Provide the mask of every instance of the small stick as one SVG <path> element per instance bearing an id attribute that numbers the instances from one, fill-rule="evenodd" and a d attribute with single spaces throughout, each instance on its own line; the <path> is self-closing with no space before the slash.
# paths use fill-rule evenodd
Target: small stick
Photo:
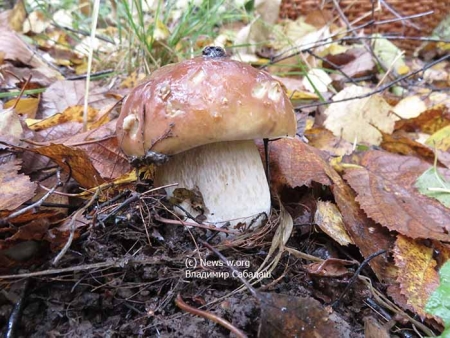
<path id="1" fill-rule="evenodd" d="M 372 254 L 365 259 L 358 268 L 352 277 L 349 281 L 346 287 L 342 293 L 337 300 L 332 303 L 331 307 L 334 308 L 337 306 L 344 296 L 348 291 L 354 282 L 355 282 L 359 275 L 363 267 L 365 267 L 371 260 L 380 255 L 386 253 L 386 250 L 381 250 L 377 252 Z"/>
<path id="2" fill-rule="evenodd" d="M 192 307 L 185 303 L 178 293 L 175 303 L 179 308 L 187 312 L 192 314 L 212 321 L 224 327 L 234 333 L 237 337 L 242 338 L 246 338 L 247 336 L 246 334 L 226 320 L 210 312 L 202 310 Z"/>
<path id="3" fill-rule="evenodd" d="M 209 230 L 214 231 L 222 232 L 231 234 L 233 232 L 229 230 L 201 224 L 188 222 L 179 220 L 173 220 L 165 218 L 162 217 L 156 214 L 154 217 L 157 220 L 163 223 L 170 224 L 196 227 Z"/>

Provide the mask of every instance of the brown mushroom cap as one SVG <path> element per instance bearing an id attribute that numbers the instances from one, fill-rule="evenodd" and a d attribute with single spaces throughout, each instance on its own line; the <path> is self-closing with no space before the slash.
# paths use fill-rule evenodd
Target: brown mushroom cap
<path id="1" fill-rule="evenodd" d="M 198 146 L 216 142 L 294 136 L 296 131 L 296 122 L 292 104 L 279 83 L 266 72 L 254 68 L 249 65 L 226 58 L 214 58 L 199 57 L 163 67 L 153 73 L 149 80 L 135 88 L 125 100 L 117 125 L 117 134 L 120 146 L 127 155 L 141 156 L 150 150 L 168 155 L 173 155 Z"/>

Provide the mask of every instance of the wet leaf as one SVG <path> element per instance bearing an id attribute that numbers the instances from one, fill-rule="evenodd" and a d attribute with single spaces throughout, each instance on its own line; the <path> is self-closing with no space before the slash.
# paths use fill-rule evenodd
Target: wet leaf
<path id="1" fill-rule="evenodd" d="M 261 294 L 261 318 L 258 333 L 258 338 L 274 337 L 272 338 L 285 337 L 344 337 L 350 333 L 350 327 L 340 326 L 340 332 L 334 318 L 330 317 L 330 313 L 316 300 L 311 297 L 295 297 L 277 294 Z"/>
<path id="2" fill-rule="evenodd" d="M 445 325 L 445 329 L 442 333 L 440 337 L 445 338 L 450 334 L 450 261 L 447 261 L 441 268 L 439 271 L 440 281 L 440 285 L 433 293 L 428 300 L 426 306 L 425 310 L 435 316 L 440 317 L 443 321 Z"/>
<path id="3" fill-rule="evenodd" d="M 270 175 L 272 185 L 276 191 L 280 191 L 284 187 L 294 188 L 304 186 L 310 186 L 313 181 L 328 186 L 331 182 L 323 170 L 323 160 L 320 156 L 318 151 L 297 139 L 281 139 L 269 143 Z M 261 142 L 259 148 L 264 159 L 264 150 Z"/>
<path id="4" fill-rule="evenodd" d="M 437 200 L 450 209 L 450 182 L 446 181 L 436 169 L 435 167 L 431 167 L 431 168 L 424 172 L 417 180 L 415 185 L 421 193 L 429 197 L 433 198 Z"/>
<path id="5" fill-rule="evenodd" d="M 322 262 L 318 263 L 313 263 L 306 265 L 306 269 L 309 274 L 324 277 L 340 277 L 348 275 L 351 273 L 346 266 L 355 265 L 356 262 L 332 258 L 329 258 Z"/>
<path id="6" fill-rule="evenodd" d="M 83 150 L 79 149 L 70 148 L 61 144 L 50 144 L 52 145 L 32 149 L 32 151 L 50 158 L 58 164 L 65 172 L 73 177 L 82 187 L 91 188 L 99 185 L 105 182 L 104 180 L 95 168 L 87 155 Z"/>
<path id="7" fill-rule="evenodd" d="M 13 210 L 17 208 L 25 202 L 33 197 L 36 189 L 36 184 L 30 181 L 29 177 L 23 174 L 18 173 L 21 167 L 21 160 L 16 159 L 0 165 L 0 210 Z"/>
<path id="8" fill-rule="evenodd" d="M 356 199 L 367 215 L 378 223 L 390 229 L 413 238 L 427 238 L 448 241 L 450 228 L 450 210 L 431 198 L 424 196 L 414 188 L 415 181 L 425 170 L 429 168 L 429 164 L 414 157 L 403 156 L 386 153 L 379 151 L 368 151 L 363 156 L 360 163 L 361 167 L 346 170 L 345 178 L 358 195 Z M 450 177 L 450 173 L 447 169 L 444 174 Z"/>
<path id="9" fill-rule="evenodd" d="M 342 156 L 351 154 L 354 150 L 353 144 L 338 137 L 334 136 L 332 132 L 324 128 L 313 128 L 305 131 L 305 137 L 309 140 L 308 144 L 313 147 L 317 148 L 324 151 L 329 154 L 335 156 Z"/>
<path id="10" fill-rule="evenodd" d="M 36 122 L 30 123 L 29 126 L 30 130 L 38 131 L 49 128 L 68 122 L 77 122 L 81 124 L 83 122 L 84 106 L 80 105 L 76 105 L 66 108 L 62 113 L 58 113 L 51 116 L 43 120 Z M 91 107 L 88 107 L 88 122 L 92 123 L 97 116 L 97 110 Z"/>
<path id="11" fill-rule="evenodd" d="M 443 105 L 438 105 L 428 109 L 417 117 L 412 119 L 400 120 L 395 123 L 395 130 L 401 129 L 408 132 L 418 132 L 420 131 L 428 134 L 432 134 L 436 132 L 446 126 L 450 124 L 450 114 L 447 107 Z"/>
<path id="12" fill-rule="evenodd" d="M 385 250 L 389 252 L 393 244 L 394 240 L 388 231 L 368 218 L 357 202 L 355 194 L 351 188 L 347 185 L 334 169 L 327 165 L 324 169 L 333 182 L 331 187 L 337 205 L 341 212 L 345 227 L 348 234 L 365 258 L 381 250 Z M 394 282 L 397 274 L 396 269 L 389 260 L 387 255 L 381 255 L 372 259 L 369 264 L 380 281 L 390 282 Z"/>
<path id="13" fill-rule="evenodd" d="M 390 152 L 399 154 L 404 155 L 416 156 L 432 163 L 433 163 L 435 158 L 435 154 L 433 150 L 422 144 L 410 138 L 409 135 L 401 130 L 395 132 L 391 135 L 384 133 L 382 133 L 383 138 L 380 146 L 384 149 Z"/>
<path id="14" fill-rule="evenodd" d="M 343 222 L 342 216 L 336 205 L 329 202 L 317 201 L 317 209 L 314 218 L 315 223 L 327 234 L 333 239 L 340 244 L 346 246 L 353 243 L 351 239 L 348 235 L 345 229 Z"/>
<path id="15" fill-rule="evenodd" d="M 332 131 L 335 136 L 341 137 L 349 142 L 366 143 L 374 145 L 379 145 L 382 139 L 381 131 L 388 134 L 394 131 L 395 116 L 390 113 L 391 107 L 380 95 L 375 94 L 364 98 L 335 103 L 330 105 L 324 113 L 326 117 L 324 124 L 326 128 Z M 371 89 L 353 85 L 346 88 L 333 97 L 333 101 L 343 100 L 371 93 Z"/>
<path id="16" fill-rule="evenodd" d="M 424 319 L 426 317 L 425 308 L 426 303 L 430 295 L 437 287 L 439 283 L 438 272 L 435 270 L 436 262 L 433 258 L 433 248 L 429 248 L 417 241 L 412 240 L 404 236 L 398 236 L 394 250 L 394 257 L 396 265 L 399 269 L 398 281 L 400 284 L 402 294 L 406 296 L 408 305 L 418 314 Z"/>

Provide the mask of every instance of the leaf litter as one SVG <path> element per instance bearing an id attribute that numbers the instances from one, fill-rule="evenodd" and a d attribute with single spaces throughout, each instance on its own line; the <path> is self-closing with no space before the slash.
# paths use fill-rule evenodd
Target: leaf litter
<path id="1" fill-rule="evenodd" d="M 226 336 L 229 332 L 217 324 L 223 319 L 250 336 L 270 337 L 331 335 L 338 337 L 360 337 L 374 330 L 386 334 L 388 321 L 396 332 L 418 329 L 425 335 L 442 332 L 445 321 L 426 311 L 427 299 L 439 285 L 438 271 L 450 258 L 448 196 L 449 169 L 448 124 L 448 95 L 435 91 L 448 86 L 448 59 L 432 63 L 405 54 L 394 44 L 378 35 L 372 45 L 355 35 L 346 40 L 344 25 L 331 11 L 313 11 L 295 20 L 282 19 L 281 1 L 258 1 L 234 27 L 225 21 L 214 27 L 215 36 L 196 36 L 190 45 L 182 38 L 176 45 L 169 45 L 184 12 L 195 7 L 177 5 L 168 22 L 151 19 L 156 8 L 141 9 L 156 26 L 151 36 L 132 48 L 120 46 L 116 18 L 106 17 L 108 28 L 98 32 L 94 73 L 108 76 L 95 82 L 89 90 L 86 126 L 83 121 L 87 59 L 84 36 L 67 9 L 53 13 L 54 26 L 44 12 L 35 10 L 26 15 L 22 1 L 10 12 L 1 13 L 9 20 L 1 26 L 0 63 L 3 108 L 0 114 L 0 266 L 2 289 L 1 299 L 6 305 L 0 316 L 0 322 L 18 326 L 21 335 L 40 336 L 47 333 L 83 336 L 114 332 L 119 336 L 201 336 L 207 334 Z M 173 212 L 163 188 L 151 186 L 155 167 L 133 169 L 114 135 L 121 100 L 127 92 L 158 66 L 199 54 L 203 46 L 222 41 L 229 55 L 265 67 L 284 84 L 298 114 L 297 138 L 269 141 L 268 169 L 275 207 L 265 227 L 233 238 L 223 237 L 191 220 L 180 220 Z M 186 277 L 186 258 L 213 262 L 206 270 L 226 274 L 229 262 L 247 262 L 246 272 L 270 274 L 271 278 L 247 278 L 261 292 L 259 298 L 248 294 L 239 279 L 199 279 Z M 133 52 L 145 46 L 155 54 L 125 75 L 124 61 L 143 59 L 141 54 Z M 10 314 L 19 297 L 29 298 L 20 320 Z M 226 256 L 223 267 L 217 268 L 218 258 L 200 242 L 205 240 Z M 179 292 L 187 305 L 182 311 L 174 305 Z M 195 307 L 205 309 L 200 317 L 196 317 Z M 261 158 L 265 162 L 265 150 L 260 143 Z M 384 317 L 371 309 L 377 305 Z M 110 65 L 118 65 L 111 77 Z M 26 92 L 17 100 L 20 89 Z"/>

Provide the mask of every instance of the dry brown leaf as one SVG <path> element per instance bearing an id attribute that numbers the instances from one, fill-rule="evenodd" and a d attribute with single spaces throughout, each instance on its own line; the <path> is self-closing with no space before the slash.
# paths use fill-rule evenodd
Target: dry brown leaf
<path id="1" fill-rule="evenodd" d="M 395 116 L 390 113 L 391 107 L 378 93 L 361 99 L 356 99 L 332 104 L 324 111 L 326 118 L 324 125 L 327 129 L 332 131 L 335 136 L 341 137 L 349 142 L 366 143 L 373 145 L 379 145 L 382 139 L 381 131 L 389 134 L 393 132 L 395 121 Z M 351 85 L 333 97 L 334 101 L 349 99 L 358 96 L 369 94 L 372 90 L 367 88 Z"/>
<path id="2" fill-rule="evenodd" d="M 261 318 L 258 333 L 258 338 L 279 337 L 345 337 L 349 335 L 351 327 L 343 325 L 336 325 L 336 317 L 331 316 L 329 312 L 316 300 L 311 297 L 295 297 L 271 293 L 263 293 L 260 300 L 261 306 Z M 342 320 L 341 324 L 346 323 Z"/>
<path id="3" fill-rule="evenodd" d="M 61 144 L 50 144 L 52 145 L 31 149 L 30 151 L 49 157 L 59 165 L 65 172 L 73 177 L 82 187 L 87 188 L 95 187 L 105 182 L 105 181 L 98 172 L 93 165 L 87 154 L 83 150 L 79 149 L 70 148 Z"/>
<path id="4" fill-rule="evenodd" d="M 349 269 L 345 267 L 349 265 L 354 265 L 358 262 L 333 258 L 329 258 L 322 262 L 314 263 L 309 264 L 305 267 L 307 272 L 311 275 L 319 276 L 324 277 L 340 277 L 345 276 L 350 274 Z"/>
<path id="5" fill-rule="evenodd" d="M 8 222 L 17 226 L 22 225 L 37 219 L 48 218 L 52 222 L 57 221 L 61 219 L 61 214 L 54 209 L 41 209 L 37 211 L 35 210 L 30 210 L 18 216 L 8 220 Z M 12 212 L 10 211 L 0 211 L 0 219 L 10 216 Z"/>
<path id="6" fill-rule="evenodd" d="M 342 216 L 336 205 L 330 202 L 317 201 L 317 209 L 314 218 L 315 223 L 328 235 L 337 242 L 342 245 L 346 246 L 353 243 L 351 239 L 348 235 L 345 229 L 343 222 Z"/>
<path id="7" fill-rule="evenodd" d="M 444 105 L 438 105 L 428 109 L 417 117 L 412 119 L 400 120 L 395 123 L 395 130 L 401 129 L 407 132 L 417 132 L 421 131 L 428 134 L 432 134 L 450 124 L 450 114 L 447 107 Z"/>
<path id="8" fill-rule="evenodd" d="M 332 132 L 324 128 L 314 128 L 305 130 L 304 136 L 308 139 L 309 143 L 308 144 L 318 149 L 322 150 L 331 155 L 336 156 L 342 156 L 351 154 L 353 151 L 353 144 L 338 137 L 334 136 Z"/>
<path id="9" fill-rule="evenodd" d="M 29 177 L 23 174 L 18 174 L 18 172 L 21 168 L 21 160 L 16 159 L 0 165 L 0 184 L 1 188 L 0 193 L 0 210 L 13 210 L 17 208 L 25 202 L 33 197 L 36 189 L 36 184 L 30 181 Z"/>
<path id="10" fill-rule="evenodd" d="M 75 81 L 58 81 L 51 85 L 42 96 L 44 110 L 41 117 L 45 118 L 64 111 L 70 107 L 84 104 L 85 90 L 85 80 L 79 80 Z M 106 97 L 106 90 L 91 83 L 89 98 L 89 106 L 93 108 L 100 109 L 104 106 L 113 102 L 117 102 L 116 98 Z"/>
<path id="11" fill-rule="evenodd" d="M 337 68 L 341 71 L 332 75 L 333 80 L 337 81 L 341 81 L 350 78 L 357 78 L 367 76 L 373 73 L 375 68 L 375 63 L 371 53 L 363 48 L 355 48 L 351 49 L 344 53 L 336 55 L 328 55 L 326 58 L 327 62 L 324 66 L 331 69 L 337 69 Z"/>
<path id="12" fill-rule="evenodd" d="M 280 191 L 284 187 L 294 188 L 306 185 L 310 186 L 313 181 L 329 186 L 331 182 L 323 170 L 323 161 L 317 150 L 305 144 L 297 139 L 286 139 L 288 138 L 275 141 L 269 143 L 270 175 L 272 185 L 276 191 Z M 262 143 L 258 143 L 263 159 L 264 153 Z"/>
<path id="13" fill-rule="evenodd" d="M 426 317 L 433 317 L 425 312 L 425 306 L 430 295 L 439 285 L 439 277 L 436 268 L 436 262 L 433 257 L 434 253 L 434 249 L 426 246 L 415 240 L 399 235 L 394 249 L 394 257 L 396 265 L 399 270 L 398 280 L 401 292 L 407 298 L 407 303 L 415 312 L 421 316 L 422 320 Z"/>
<path id="14" fill-rule="evenodd" d="M 53 78 L 55 80 L 62 76 L 56 71 L 48 66 L 45 62 L 40 59 L 38 54 L 31 50 L 27 44 L 23 41 L 17 33 L 8 30 L 0 29 L 0 36 L 2 37 L 0 40 L 0 51 L 5 53 L 4 59 L 19 62 L 27 66 L 34 68 L 49 78 Z"/>
<path id="15" fill-rule="evenodd" d="M 368 216 L 380 224 L 392 230 L 413 238 L 435 239 L 445 241 L 449 241 L 450 223 L 450 210 L 434 199 L 421 195 L 414 186 L 417 178 L 431 166 L 427 163 L 415 157 L 402 156 L 379 151 L 368 151 L 363 156 L 360 162 L 361 168 L 354 168 L 346 170 L 345 178 L 358 195 L 356 199 Z M 441 170 L 441 174 L 445 177 L 450 177 L 450 170 Z"/>
<path id="16" fill-rule="evenodd" d="M 426 146 L 410 138 L 407 133 L 406 133 L 401 130 L 395 132 L 391 135 L 382 133 L 383 139 L 380 145 L 382 148 L 389 152 L 404 155 L 416 156 L 425 160 L 433 164 L 435 157 L 434 151 Z"/>
<path id="17" fill-rule="evenodd" d="M 20 141 L 23 136 L 24 132 L 20 119 L 14 109 L 8 108 L 0 111 L 0 141 L 7 143 L 11 145 L 20 145 L 22 141 Z M 0 144 L 0 149 L 4 148 L 4 146 Z"/>
<path id="18" fill-rule="evenodd" d="M 356 201 L 354 192 L 343 180 L 340 176 L 328 163 L 324 162 L 324 170 L 333 182 L 331 187 L 337 205 L 342 215 L 347 232 L 355 244 L 359 249 L 363 257 L 367 258 L 371 255 L 381 250 L 386 250 L 388 253 L 393 245 L 394 240 L 386 229 L 370 220 L 362 210 Z M 384 281 L 388 283 L 395 282 L 397 275 L 396 267 L 389 261 L 388 255 L 382 255 L 372 259 L 369 264 L 380 281 Z"/>

